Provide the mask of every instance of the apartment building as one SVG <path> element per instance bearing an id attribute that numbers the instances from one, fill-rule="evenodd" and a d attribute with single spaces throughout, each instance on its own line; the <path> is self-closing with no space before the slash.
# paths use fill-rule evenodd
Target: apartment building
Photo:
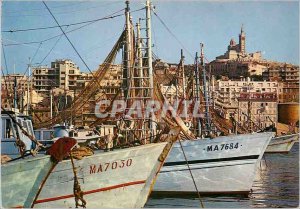
<path id="1" fill-rule="evenodd" d="M 279 85 L 279 103 L 295 102 L 299 103 L 299 66 L 297 66 L 285 63 L 270 63 L 267 70 L 262 74 L 263 78 L 264 79 L 270 81 L 278 81 Z"/>
<path id="2" fill-rule="evenodd" d="M 279 90 L 278 88 L 279 93 L 278 95 L 279 99 L 278 102 L 281 103 L 287 103 L 292 102 L 299 103 L 299 83 L 282 82 L 278 82 L 279 86 Z"/>
<path id="3" fill-rule="evenodd" d="M 3 90 L 14 91 L 15 79 L 17 84 L 17 89 L 20 90 L 27 90 L 27 86 L 29 85 L 30 81 L 26 75 L 16 74 L 9 74 L 1 77 L 1 89 Z"/>
<path id="4" fill-rule="evenodd" d="M 237 115 L 235 115 L 236 120 L 244 127 L 245 127 L 250 131 L 256 131 L 263 130 L 268 127 L 272 126 L 276 127 L 277 121 L 278 121 L 277 116 L 277 108 L 278 100 L 276 92 L 268 93 L 246 93 L 242 92 L 238 98 L 238 108 Z"/>
<path id="5" fill-rule="evenodd" d="M 249 78 L 238 81 L 226 80 L 219 80 L 215 82 L 215 86 L 213 86 L 214 92 L 213 90 L 214 105 L 216 109 L 220 114 L 223 117 L 227 119 L 234 115 L 235 119 L 244 125 L 248 124 L 250 117 L 254 124 L 260 124 L 262 128 L 267 127 L 272 124 L 272 121 L 277 122 L 277 111 L 278 95 L 279 89 L 277 81 L 251 81 Z"/>
<path id="6" fill-rule="evenodd" d="M 30 82 L 27 76 L 19 74 L 9 74 L 1 77 L 1 103 L 4 108 L 12 108 L 14 103 L 14 88 L 16 84 L 16 89 L 17 95 L 16 93 L 17 102 L 17 106 L 19 106 L 19 107 L 24 104 L 23 97 L 24 99 L 25 95 L 29 84 L 30 86 Z"/>
<path id="7" fill-rule="evenodd" d="M 58 88 L 60 87 L 60 82 L 59 84 L 60 78 L 60 71 L 56 69 L 47 67 L 48 66 L 40 66 L 38 67 L 34 67 L 33 70 L 33 87 L 38 93 L 42 93 L 48 96 L 51 89 Z"/>
<path id="8" fill-rule="evenodd" d="M 287 82 L 294 83 L 298 83 L 299 85 L 299 66 L 294 65 L 286 63 L 284 63 L 270 62 L 267 66 L 267 70 L 263 72 L 262 77 L 263 75 L 263 79 L 272 81 L 273 80 Z"/>
<path id="9" fill-rule="evenodd" d="M 68 59 L 62 59 L 51 62 L 51 67 L 43 66 L 34 67 L 32 68 L 33 72 L 33 87 L 36 91 L 40 93 L 44 93 L 47 95 L 49 95 L 50 90 L 55 88 L 59 88 L 70 91 L 74 91 L 76 89 L 77 83 L 77 79 L 80 75 L 80 70 L 78 66 L 72 61 Z"/>
<path id="10" fill-rule="evenodd" d="M 31 106 L 31 107 L 35 107 L 43 99 L 39 93 L 32 89 L 32 82 L 29 77 L 24 75 L 18 74 L 11 74 L 1 77 L 1 102 L 3 107 L 9 109 L 14 107 L 14 100 L 16 97 L 16 104 L 18 109 L 22 112 L 26 110 L 27 106 L 28 102 Z M 14 90 L 16 84 L 16 96 Z"/>

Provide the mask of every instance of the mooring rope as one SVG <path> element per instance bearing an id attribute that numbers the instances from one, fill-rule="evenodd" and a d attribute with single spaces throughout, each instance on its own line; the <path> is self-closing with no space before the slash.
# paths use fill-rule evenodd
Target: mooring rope
<path id="1" fill-rule="evenodd" d="M 83 198 L 83 194 L 84 194 L 82 190 L 81 189 L 80 184 L 78 180 L 77 173 L 76 173 L 77 171 L 74 162 L 72 152 L 70 152 L 70 156 L 72 167 L 73 172 L 74 176 L 74 184 L 73 191 L 75 199 L 75 207 L 78 208 L 78 206 L 85 208 L 86 208 L 86 203 L 87 203 L 85 199 Z M 78 202 L 81 201 L 81 204 Z"/>
<path id="2" fill-rule="evenodd" d="M 194 185 L 197 192 L 198 198 L 200 202 L 201 207 L 204 208 L 204 205 L 201 199 L 201 197 L 198 189 L 194 178 L 188 162 L 187 158 L 185 153 L 180 139 L 178 140 L 182 151 L 187 165 L 189 171 Z"/>

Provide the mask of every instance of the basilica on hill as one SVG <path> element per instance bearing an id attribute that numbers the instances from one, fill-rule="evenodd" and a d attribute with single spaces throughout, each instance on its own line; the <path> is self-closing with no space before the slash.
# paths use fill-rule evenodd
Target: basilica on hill
<path id="1" fill-rule="evenodd" d="M 216 57 L 216 59 L 223 60 L 233 60 L 237 59 L 242 60 L 261 60 L 262 58 L 261 52 L 260 51 L 252 53 L 246 53 L 246 33 L 245 35 L 243 24 L 241 27 L 241 31 L 239 35 L 239 43 L 237 44 L 233 38 L 230 41 L 229 45 L 228 45 L 226 53 L 223 55 Z"/>

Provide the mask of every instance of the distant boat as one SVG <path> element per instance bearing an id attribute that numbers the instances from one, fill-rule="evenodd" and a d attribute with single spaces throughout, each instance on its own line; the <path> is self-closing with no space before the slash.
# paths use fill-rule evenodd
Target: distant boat
<path id="1" fill-rule="evenodd" d="M 259 163 L 274 133 L 267 132 L 263 133 L 258 133 L 217 137 L 213 139 L 203 139 L 182 141 L 182 145 L 185 153 L 198 189 L 201 194 L 247 194 L 250 192 Z M 179 143 L 175 143 L 164 165 L 159 174 L 153 191 L 157 194 L 159 193 L 170 194 L 195 193 L 196 190 L 190 175 L 187 164 L 185 160 Z"/>
<path id="2" fill-rule="evenodd" d="M 291 134 L 289 135 L 285 135 L 277 137 L 272 138 L 272 139 L 269 144 L 266 150 L 266 153 L 288 153 L 291 149 L 295 143 L 299 141 L 299 134 Z"/>
<path id="3" fill-rule="evenodd" d="M 80 146 L 84 146 L 91 145 L 91 143 L 96 141 L 102 138 L 111 133 L 113 133 L 115 126 L 113 125 L 102 125 L 98 127 L 99 131 L 94 128 L 92 129 L 88 127 L 76 127 L 68 125 L 62 124 L 63 125 L 56 124 L 50 129 L 43 128 L 34 130 L 34 133 L 37 140 L 41 143 L 45 145 L 51 145 L 57 140 L 62 137 L 71 137 L 75 139 Z"/>

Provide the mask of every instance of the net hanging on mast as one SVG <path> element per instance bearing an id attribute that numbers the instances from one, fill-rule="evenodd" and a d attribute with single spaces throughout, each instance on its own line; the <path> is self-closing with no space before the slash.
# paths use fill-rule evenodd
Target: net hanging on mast
<path id="1" fill-rule="evenodd" d="M 48 121 L 44 121 L 38 124 L 37 123 L 37 128 L 48 127 L 61 123 L 71 118 L 72 117 L 70 116 L 75 117 L 81 113 L 81 109 L 89 100 L 89 99 L 99 91 L 98 83 L 99 83 L 103 80 L 104 76 L 108 73 L 112 65 L 112 64 L 116 57 L 117 53 L 122 46 L 124 38 L 125 38 L 125 31 L 123 31 L 121 35 L 111 51 L 110 52 L 103 63 L 94 74 L 93 78 L 87 85 L 79 94 L 75 99 L 70 106 L 72 106 L 62 111 L 52 119 Z"/>

